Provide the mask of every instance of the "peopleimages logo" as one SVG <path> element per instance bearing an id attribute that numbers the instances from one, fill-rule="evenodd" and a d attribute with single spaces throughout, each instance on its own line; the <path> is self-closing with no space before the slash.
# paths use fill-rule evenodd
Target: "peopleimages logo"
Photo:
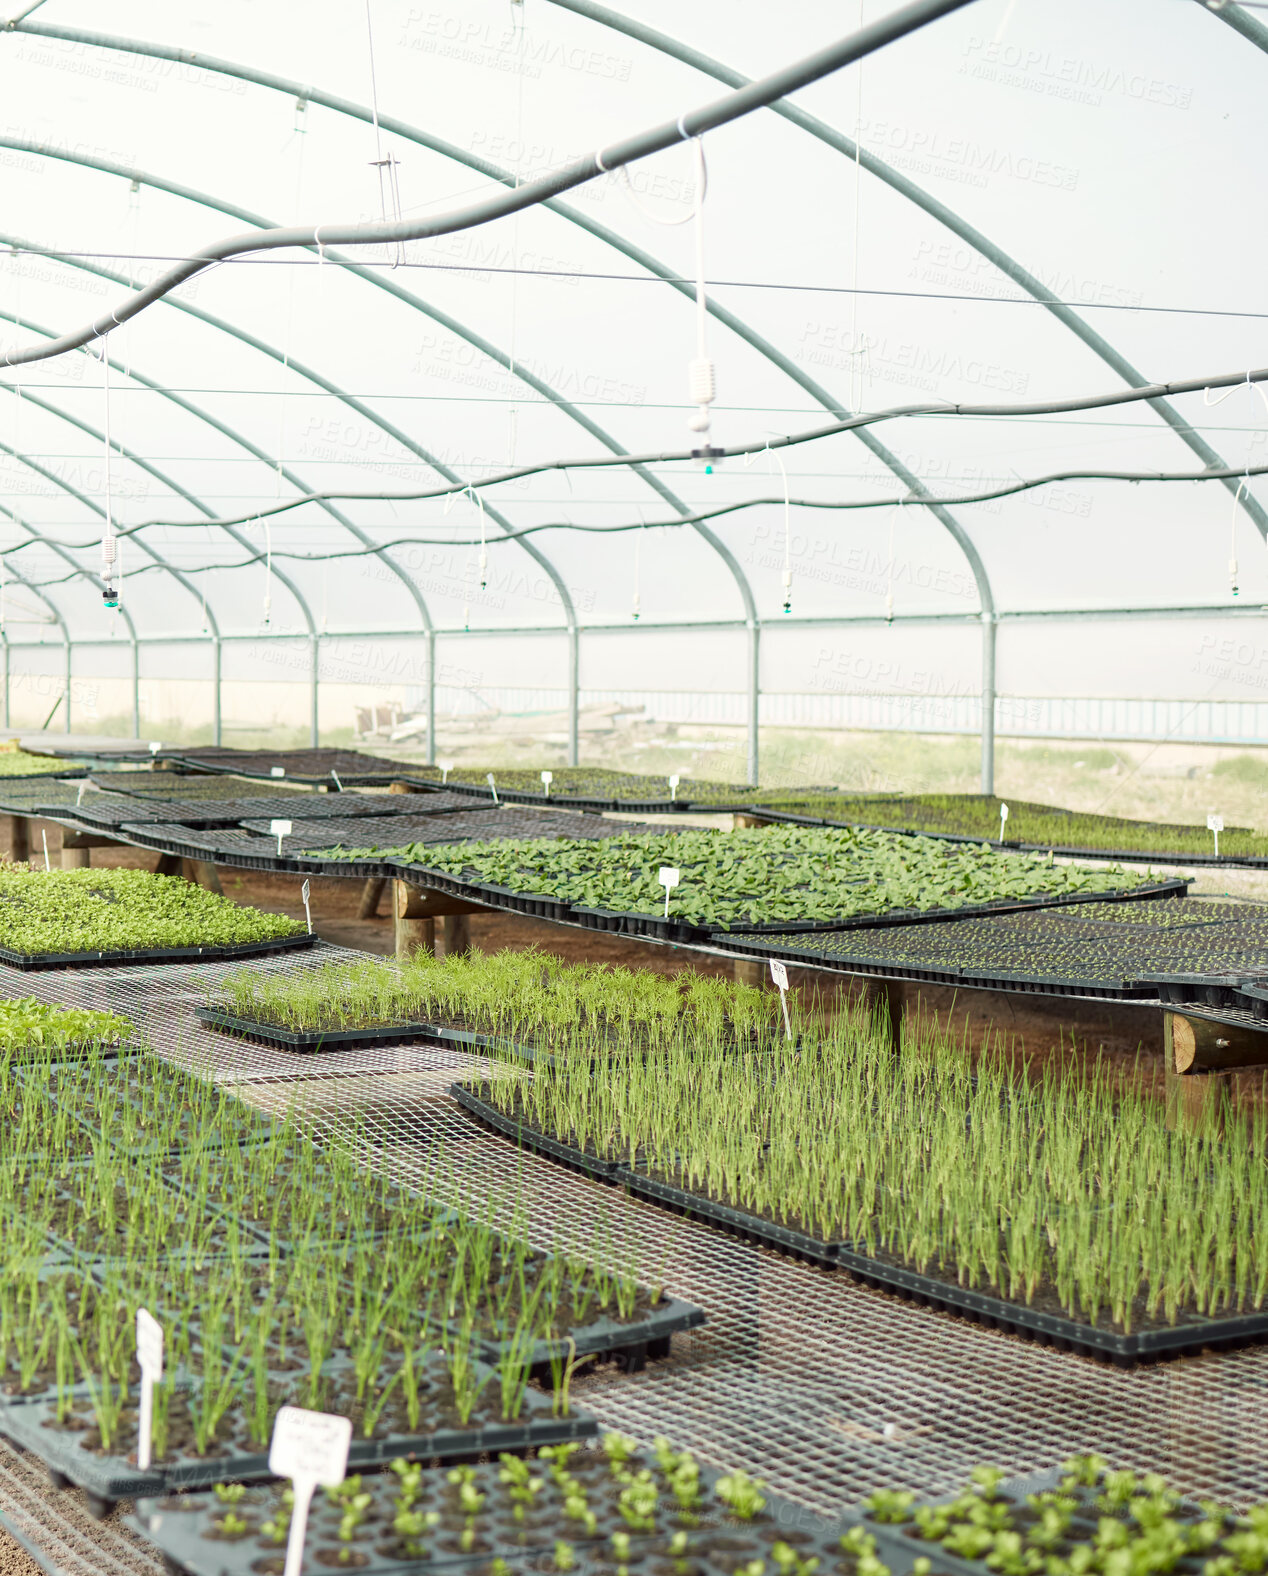
<path id="1" fill-rule="evenodd" d="M 1137 71 L 1047 50 L 973 36 L 964 47 L 967 58 L 959 68 L 959 73 L 1098 107 L 1106 96 L 1118 96 L 1159 106 L 1186 109 L 1191 105 L 1193 88 Z"/>

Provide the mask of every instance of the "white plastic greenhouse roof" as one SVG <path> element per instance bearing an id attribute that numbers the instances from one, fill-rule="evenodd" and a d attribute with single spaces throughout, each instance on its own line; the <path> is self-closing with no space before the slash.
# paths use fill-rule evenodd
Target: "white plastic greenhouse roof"
<path id="1" fill-rule="evenodd" d="M 366 664 L 369 640 L 421 651 L 424 667 L 539 687 L 631 688 L 654 677 L 712 688 L 805 692 L 857 667 L 883 686 L 885 665 L 934 666 L 954 684 L 994 689 L 994 619 L 1028 621 L 1009 651 L 1017 690 L 1061 663 L 1067 693 L 1095 693 L 1109 660 L 1122 664 L 1113 694 L 1180 694 L 1208 632 L 1268 603 L 1264 508 L 1268 393 L 1249 383 L 1204 393 L 1201 380 L 1267 364 L 1262 268 L 1268 12 L 1189 0 L 975 0 L 783 100 L 704 135 L 708 179 L 698 227 L 694 146 L 677 146 L 523 212 L 431 240 L 240 254 L 201 274 L 108 335 L 109 397 L 101 342 L 0 372 L 0 535 L 6 641 L 103 651 L 162 643 L 173 666 L 237 660 Z M 0 343 L 10 353 L 97 320 L 190 251 L 247 229 L 420 219 L 489 197 L 718 98 L 899 9 L 883 3 L 635 0 L 612 10 L 591 0 L 233 0 L 176 6 L 151 0 L 8 0 L 16 15 L 0 41 Z M 542 472 L 448 497 L 312 501 L 263 522 L 256 514 L 306 493 L 415 493 L 563 460 L 689 450 L 697 240 L 702 241 L 717 389 L 711 442 L 757 448 L 745 458 Z M 912 415 L 766 454 L 762 444 L 859 412 L 909 404 L 1054 402 L 1180 379 L 1200 386 L 1171 400 L 1037 416 Z M 113 444 L 109 509 L 121 537 L 122 611 L 102 608 L 106 410 Z M 1086 472 L 1187 472 L 1233 471 L 1225 481 L 1131 483 Z M 964 498 L 1056 473 L 1067 479 L 988 500 L 931 507 L 925 498 Z M 1109 610 L 1116 618 L 1053 630 L 1035 615 Z M 1127 637 L 1122 617 L 1154 614 Z"/>

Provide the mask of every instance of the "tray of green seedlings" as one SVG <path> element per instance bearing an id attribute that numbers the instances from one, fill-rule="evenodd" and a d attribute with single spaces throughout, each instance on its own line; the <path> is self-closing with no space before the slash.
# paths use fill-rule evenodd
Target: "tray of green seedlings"
<path id="1" fill-rule="evenodd" d="M 864 1503 L 860 1532 L 872 1538 L 883 1562 L 917 1551 L 923 1567 L 966 1576 L 1107 1576 L 1122 1572 L 1182 1572 L 1189 1576 L 1230 1576 L 1262 1570 L 1268 1559 L 1268 1506 L 1255 1506 L 1240 1516 L 1213 1502 L 1184 1502 L 1157 1473 L 1110 1469 L 1102 1458 L 1094 1455 L 1070 1458 L 1062 1468 L 1014 1481 L 995 1468 L 977 1467 L 967 1488 L 956 1496 L 923 1504 L 910 1492 L 878 1491 Z"/>
<path id="2" fill-rule="evenodd" d="M 0 962 L 27 969 L 104 964 L 226 958 L 311 945 L 313 938 L 300 922 L 239 905 L 182 879 L 126 869 L 45 871 L 14 866 L 0 871 Z"/>
<path id="3" fill-rule="evenodd" d="M 768 992 L 686 970 L 668 976 L 598 964 L 568 964 L 550 954 L 530 949 L 437 960 L 423 951 L 401 960 L 342 961 L 281 974 L 242 969 L 210 987 L 197 1015 L 203 1024 L 297 1052 L 425 1038 L 529 1062 L 561 1055 L 597 1058 L 677 1035 L 719 1037 L 737 1045 L 755 1045 L 777 1028 L 778 1010 Z"/>
<path id="4" fill-rule="evenodd" d="M 541 769 L 458 766 L 441 775 L 438 768 L 409 767 L 405 779 L 413 783 L 435 783 L 443 774 L 443 786 L 469 796 L 513 802 L 541 804 L 562 803 L 578 809 L 613 810 L 635 813 L 728 807 L 734 802 L 746 802 L 759 791 L 752 787 L 686 777 L 677 788 L 670 785 L 668 777 L 588 767 L 552 767 L 550 784 L 543 782 Z"/>
<path id="5" fill-rule="evenodd" d="M 1268 868 L 1268 835 L 1245 828 L 1229 827 L 1220 832 L 1218 856 L 1213 835 L 1206 826 L 1148 821 L 1067 810 L 1059 807 L 986 795 L 924 795 L 810 794 L 792 792 L 785 796 L 764 796 L 751 810 L 764 819 L 807 825 L 847 825 L 991 844 L 996 847 L 1054 852 L 1063 856 L 1106 858 L 1126 861 Z M 1001 815 L 1003 804 L 1009 806 L 1006 822 Z"/>
<path id="6" fill-rule="evenodd" d="M 563 1063 L 535 1068 L 531 1078 L 470 1080 L 462 1087 L 497 1113 L 524 1145 L 549 1155 L 560 1144 L 609 1165 L 608 1178 L 636 1195 L 835 1269 L 915 1301 L 1050 1345 L 1123 1364 L 1268 1339 L 1268 1235 L 1244 1229 L 1268 1207 L 1268 1113 L 1212 1103 L 1194 1122 L 1173 1128 L 1164 1103 L 1133 1087 L 1119 1088 L 1109 1064 L 1069 1058 L 1018 1074 L 1000 1045 L 985 1045 L 977 1058 L 934 1018 L 909 1016 L 898 1056 L 884 1024 L 860 1010 L 821 1024 L 804 1015 L 797 1042 L 774 1041 L 759 1054 L 711 1054 L 707 1045 L 667 1045 L 652 1055 L 614 1059 L 600 1069 Z M 862 1113 L 858 1121 L 839 1122 L 842 1110 Z"/>
<path id="7" fill-rule="evenodd" d="M 135 1470 L 137 1378 L 132 1359 L 135 1310 L 145 1306 L 165 1326 L 169 1362 L 157 1418 L 155 1469 L 161 1484 L 267 1475 L 267 1444 L 277 1407 L 288 1402 L 353 1417 L 353 1461 L 366 1466 L 400 1455 L 450 1456 L 576 1437 L 593 1426 L 568 1412 L 568 1386 L 577 1363 L 613 1359 L 634 1366 L 666 1350 L 671 1333 L 703 1322 L 700 1311 L 638 1283 L 605 1218 L 596 1221 L 594 1243 L 552 1255 L 530 1248 L 523 1238 L 516 1190 L 475 1213 L 444 1201 L 463 1196 L 462 1182 L 437 1148 L 433 1188 L 407 1194 L 366 1173 L 374 1146 L 354 1129 L 346 1138 L 353 1150 L 316 1150 L 293 1123 L 276 1122 L 185 1073 L 142 1058 L 107 1077 L 103 1061 L 32 1067 L 0 1061 L 0 1097 L 15 1114 L 0 1139 L 0 1431 L 43 1459 L 58 1480 L 81 1485 L 100 1504 L 156 1488 Z M 130 1122 L 106 1120 L 107 1090 L 127 1084 L 118 1109 Z"/>
<path id="8" fill-rule="evenodd" d="M 841 1541 L 844 1519 L 826 1519 L 768 1493 L 764 1484 L 741 1471 L 718 1472 L 659 1438 L 650 1452 L 608 1433 L 597 1449 L 570 1443 L 541 1449 L 532 1461 L 505 1455 L 498 1460 L 434 1470 L 400 1460 L 379 1477 L 354 1476 L 315 1499 L 307 1528 L 306 1562 L 317 1568 L 350 1568 L 373 1572 L 455 1570 L 497 1576 L 514 1571 L 633 1570 L 690 1576 L 703 1569 L 727 1576 L 806 1576 L 838 1557 L 849 1560 Z M 254 1490 L 223 1482 L 209 1494 L 168 1496 L 142 1501 L 128 1522 L 157 1544 L 169 1562 L 194 1576 L 268 1576 L 280 1572 L 293 1498 L 281 1485 Z"/>
<path id="9" fill-rule="evenodd" d="M 184 769 L 197 772 L 237 775 L 248 778 L 275 780 L 293 780 L 305 784 L 356 787 L 383 785 L 406 778 L 403 763 L 351 750 L 328 748 L 244 751 L 221 747 L 203 747 L 176 752 L 175 758 Z"/>
<path id="10" fill-rule="evenodd" d="M 1073 906 L 917 926 L 900 926 L 806 936 L 793 932 L 753 939 L 715 933 L 714 943 L 736 952 L 843 971 L 953 986 L 1130 1001 L 1232 1002 L 1236 981 L 1263 972 L 1268 961 L 1268 914 L 1260 907 L 1177 897 L 1128 903 L 1083 903 Z"/>
<path id="11" fill-rule="evenodd" d="M 9 1059 L 29 1054 L 42 1058 L 50 1054 L 62 1059 L 97 1053 L 114 1056 L 134 1049 L 135 1027 L 129 1019 L 113 1012 L 45 1003 L 31 997 L 21 998 L 0 998 L 0 1058 Z"/>
<path id="12" fill-rule="evenodd" d="M 11 779 L 57 777 L 71 778 L 85 775 L 87 769 L 81 765 L 70 765 L 54 757 L 28 752 L 16 747 L 0 746 L 0 779 Z"/>
<path id="13" fill-rule="evenodd" d="M 430 886 L 497 907 L 519 907 L 594 928 L 681 942 L 705 939 L 713 929 L 742 933 L 853 928 L 1018 909 L 1097 898 L 1138 897 L 1186 890 L 1183 881 L 1155 882 L 1140 873 L 1057 866 L 1046 858 L 886 833 L 787 827 L 725 833 L 694 829 L 662 834 L 613 835 L 599 841 L 532 839 L 381 852 L 407 880 L 412 862 L 421 865 L 416 877 Z M 669 895 L 669 918 L 659 873 L 666 866 L 680 870 L 680 882 Z"/>

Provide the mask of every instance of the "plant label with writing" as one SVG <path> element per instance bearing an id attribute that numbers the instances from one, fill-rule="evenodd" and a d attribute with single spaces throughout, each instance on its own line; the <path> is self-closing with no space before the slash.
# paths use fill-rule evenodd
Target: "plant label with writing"
<path id="1" fill-rule="evenodd" d="M 283 1405 L 276 1416 L 269 1456 L 269 1469 L 276 1476 L 292 1480 L 293 1502 L 283 1576 L 301 1576 L 309 1507 L 316 1487 L 335 1488 L 344 1480 L 352 1431 L 351 1419 Z"/>
<path id="2" fill-rule="evenodd" d="M 544 787 L 546 797 L 549 797 L 550 790 L 550 786 L 553 780 L 553 773 L 549 770 L 544 770 L 539 774 Z"/>
<path id="3" fill-rule="evenodd" d="M 486 778 L 491 790 L 494 804 L 500 803 L 496 787 L 494 773 L 490 771 L 486 774 Z"/>
<path id="4" fill-rule="evenodd" d="M 679 774 L 675 773 L 669 775 L 667 780 L 671 795 L 671 801 L 676 801 L 676 793 L 680 782 L 680 778 Z"/>
<path id="5" fill-rule="evenodd" d="M 138 1308 L 136 1318 L 136 1355 L 141 1374 L 140 1408 L 138 1430 L 137 1465 L 143 1472 L 150 1468 L 152 1459 L 153 1403 L 154 1386 L 161 1380 L 163 1369 L 163 1330 L 157 1320 L 144 1308 Z"/>
<path id="6" fill-rule="evenodd" d="M 291 835 L 293 828 L 293 822 L 288 819 L 271 819 L 270 824 L 270 834 L 276 837 L 278 842 L 277 851 L 279 858 L 282 853 L 282 843 L 285 836 Z"/>
<path id="7" fill-rule="evenodd" d="M 271 777 L 276 778 L 283 778 L 287 775 L 285 767 L 274 765 L 270 770 Z"/>
<path id="8" fill-rule="evenodd" d="M 1214 835 L 1214 849 L 1215 857 L 1219 857 L 1219 833 L 1224 830 L 1224 824 L 1221 815 L 1209 814 L 1206 821 L 1207 827 Z"/>
<path id="9" fill-rule="evenodd" d="M 310 905 L 310 881 L 306 878 L 302 885 L 301 892 L 302 900 L 305 908 L 308 934 L 312 934 L 312 929 Z"/>
<path id="10" fill-rule="evenodd" d="M 793 1039 L 787 1003 L 787 994 L 789 983 L 786 965 L 780 961 L 772 959 L 769 965 L 772 980 L 779 991 L 786 1034 L 786 1039 Z"/>
<path id="11" fill-rule="evenodd" d="M 659 867 L 658 881 L 665 889 L 665 905 L 664 918 L 669 918 L 669 910 L 670 892 L 680 884 L 681 875 L 680 869 L 673 867 Z"/>
<path id="12" fill-rule="evenodd" d="M 1000 808 L 1000 842 L 1004 841 L 1006 823 L 1009 817 L 1009 806 L 1005 803 L 1001 803 Z"/>

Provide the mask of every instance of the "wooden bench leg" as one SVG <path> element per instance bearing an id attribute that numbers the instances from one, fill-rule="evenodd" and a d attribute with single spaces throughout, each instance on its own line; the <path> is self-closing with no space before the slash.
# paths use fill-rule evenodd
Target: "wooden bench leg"
<path id="1" fill-rule="evenodd" d="M 368 920 L 376 917 L 381 897 L 386 885 L 386 878 L 367 878 L 364 883 L 357 915 L 358 920 Z"/>
<path id="2" fill-rule="evenodd" d="M 443 945 L 445 958 L 468 955 L 471 950 L 470 917 L 466 914 L 450 914 L 443 917 Z"/>
<path id="3" fill-rule="evenodd" d="M 435 953 L 435 918 L 422 917 L 420 913 L 424 903 L 423 894 L 418 888 L 399 880 L 393 880 L 393 910 L 395 925 L 395 950 L 398 957 L 404 958 L 420 950 Z"/>

